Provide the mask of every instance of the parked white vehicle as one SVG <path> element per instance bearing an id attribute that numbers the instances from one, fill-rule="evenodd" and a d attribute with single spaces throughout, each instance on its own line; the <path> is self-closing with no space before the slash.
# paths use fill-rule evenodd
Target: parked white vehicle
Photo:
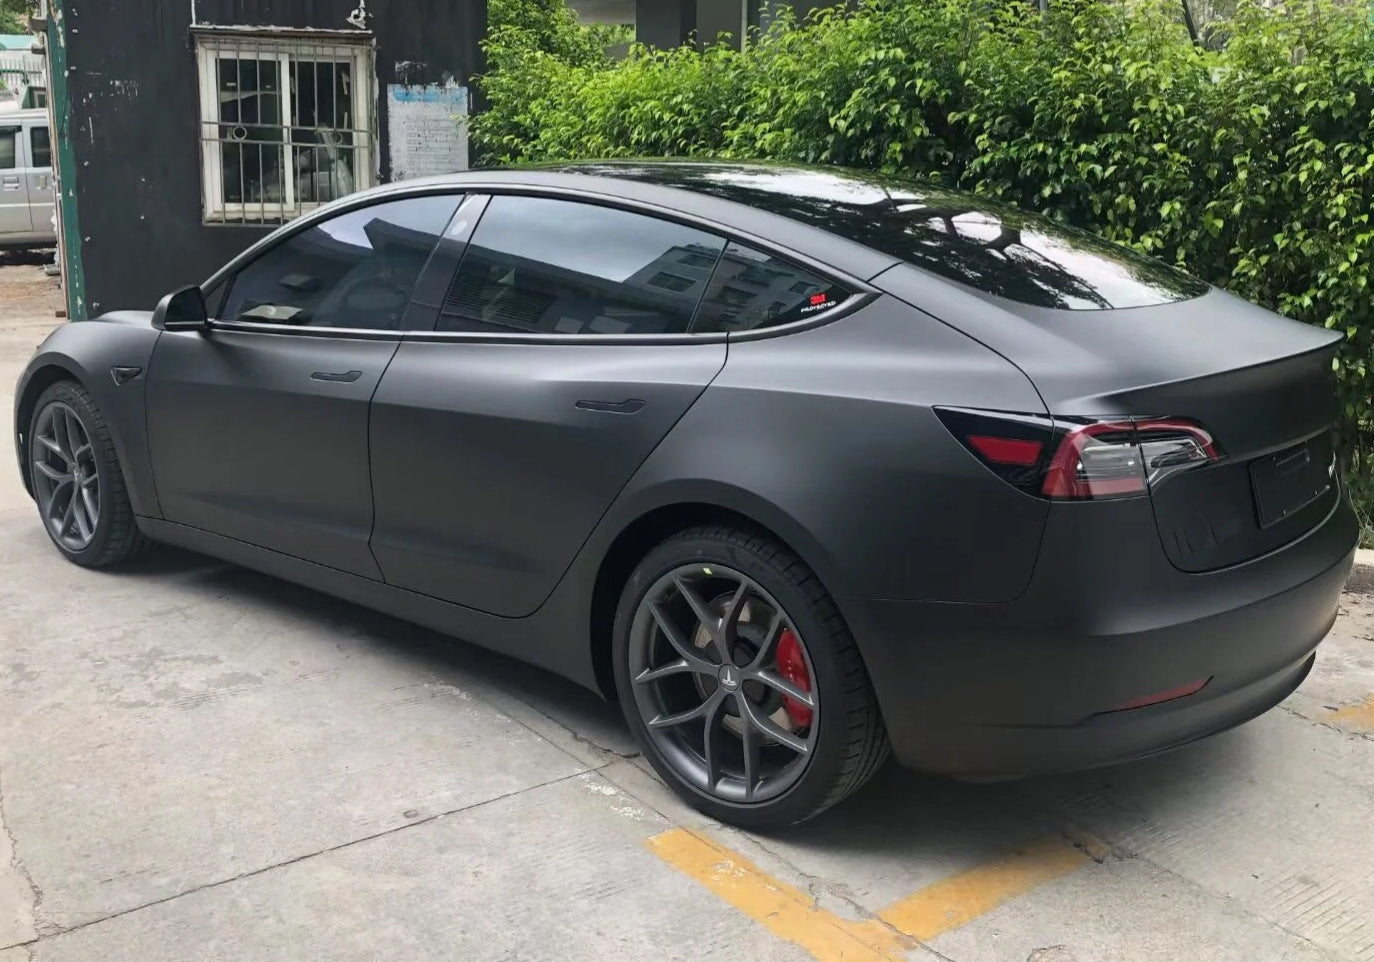
<path id="1" fill-rule="evenodd" d="M 43 108 L 0 112 L 0 249 L 50 247 L 56 244 L 52 163 L 52 146 L 48 114 Z"/>

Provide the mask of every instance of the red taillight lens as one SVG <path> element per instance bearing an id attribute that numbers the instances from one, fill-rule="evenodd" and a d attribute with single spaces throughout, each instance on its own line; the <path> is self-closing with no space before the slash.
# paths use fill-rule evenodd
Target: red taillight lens
<path id="1" fill-rule="evenodd" d="M 1041 442 L 1021 439 L 976 435 L 972 435 L 967 438 L 968 443 L 986 460 L 998 464 L 1022 466 L 1035 465 L 1039 460 L 1043 446 Z"/>
<path id="2" fill-rule="evenodd" d="M 936 412 L 947 428 L 994 473 L 1027 493 L 1057 500 L 1096 500 L 1140 496 L 1170 473 L 1221 457 L 1213 437 L 1199 425 L 1183 419 L 1143 418 L 1057 420 L 1043 416 L 940 408 Z"/>
<path id="3" fill-rule="evenodd" d="M 1210 675 L 1208 678 L 1134 699 L 1108 710 L 1112 712 L 1133 710 L 1183 698 L 1201 691 L 1211 680 Z"/>
<path id="4" fill-rule="evenodd" d="M 1045 474 L 1042 492 L 1047 497 L 1058 499 L 1097 499 L 1125 497 L 1144 493 L 1148 487 L 1176 470 L 1219 457 L 1211 434 L 1192 422 L 1174 419 L 1140 419 L 1127 421 L 1089 423 L 1073 429 L 1064 435 Z"/>
<path id="5" fill-rule="evenodd" d="M 1136 444 L 1133 425 L 1129 422 L 1106 422 L 1089 424 L 1074 428 L 1062 438 L 1045 474 L 1040 493 L 1054 499 L 1097 499 L 1127 496 L 1145 491 L 1146 481 L 1140 452 Z"/>

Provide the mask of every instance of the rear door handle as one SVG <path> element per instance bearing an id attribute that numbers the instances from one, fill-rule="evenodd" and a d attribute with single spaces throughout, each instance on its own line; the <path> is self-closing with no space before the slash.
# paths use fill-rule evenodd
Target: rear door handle
<path id="1" fill-rule="evenodd" d="M 346 372 L 322 372 L 318 371 L 311 374 L 311 379 L 319 381 L 351 383 L 356 381 L 362 376 L 362 372 L 358 370 L 351 370 Z"/>
<path id="2" fill-rule="evenodd" d="M 620 414 L 635 414 L 645 406 L 645 401 L 641 399 L 629 399 L 618 402 L 588 399 L 577 401 L 576 407 L 583 410 Z"/>

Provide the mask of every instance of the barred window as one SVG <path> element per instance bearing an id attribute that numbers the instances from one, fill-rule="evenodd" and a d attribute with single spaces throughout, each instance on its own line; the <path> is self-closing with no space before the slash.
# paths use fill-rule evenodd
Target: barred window
<path id="1" fill-rule="evenodd" d="M 207 222 L 279 224 L 339 197 L 372 185 L 374 167 L 374 99 L 371 43 L 341 39 L 289 38 L 215 32 L 196 35 L 202 119 L 201 134 L 203 213 Z"/>

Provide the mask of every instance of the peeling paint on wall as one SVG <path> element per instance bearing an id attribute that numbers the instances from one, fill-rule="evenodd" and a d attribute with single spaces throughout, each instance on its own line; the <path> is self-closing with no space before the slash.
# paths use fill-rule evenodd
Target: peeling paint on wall
<path id="1" fill-rule="evenodd" d="M 424 83 L 428 65 L 426 61 L 401 60 L 394 63 L 393 75 L 396 83 L 405 86 L 412 86 Z"/>

